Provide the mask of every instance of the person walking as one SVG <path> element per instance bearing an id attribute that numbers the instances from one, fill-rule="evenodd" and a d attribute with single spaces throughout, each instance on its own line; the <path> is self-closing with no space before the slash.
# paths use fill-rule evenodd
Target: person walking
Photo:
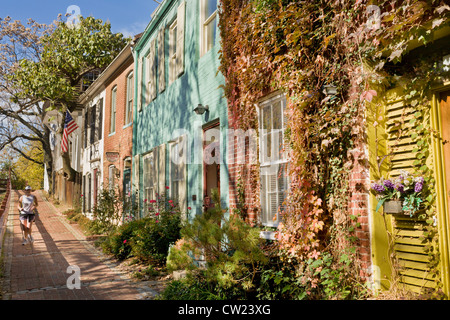
<path id="1" fill-rule="evenodd" d="M 32 236 L 32 225 L 35 220 L 36 213 L 38 204 L 36 196 L 32 195 L 30 186 L 25 186 L 25 194 L 19 198 L 18 208 L 20 213 L 19 218 L 21 225 L 22 235 L 23 239 L 22 246 L 28 243 L 32 243 L 34 240 Z"/>

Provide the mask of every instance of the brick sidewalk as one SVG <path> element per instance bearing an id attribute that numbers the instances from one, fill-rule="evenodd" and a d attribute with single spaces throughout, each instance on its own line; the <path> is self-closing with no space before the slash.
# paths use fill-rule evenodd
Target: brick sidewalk
<path id="1" fill-rule="evenodd" d="M 17 203 L 21 193 L 17 191 L 12 191 L 8 213 L 8 217 L 4 248 L 4 262 L 3 299 L 20 300 L 24 299 L 41 300 L 131 300 L 143 299 L 153 292 L 145 292 L 133 283 L 124 275 L 115 270 L 92 245 L 87 242 L 83 234 L 71 226 L 66 219 L 51 203 L 43 199 L 39 191 L 32 193 L 37 196 L 39 203 L 39 215 L 33 225 L 33 236 L 35 240 L 33 244 L 22 245 L 22 240 Z M 67 279 L 75 274 L 66 272 L 69 266 L 79 266 L 81 277 L 81 289 L 68 289 L 67 284 Z M 73 284 L 73 280 L 68 283 Z"/>

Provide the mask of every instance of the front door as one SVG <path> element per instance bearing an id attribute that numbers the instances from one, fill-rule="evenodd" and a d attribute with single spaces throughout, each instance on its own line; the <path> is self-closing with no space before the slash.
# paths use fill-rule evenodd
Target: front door
<path id="1" fill-rule="evenodd" d="M 203 175 L 204 179 L 203 202 L 203 210 L 205 211 L 213 207 L 216 201 L 213 196 L 213 190 L 217 190 L 218 198 L 220 200 L 220 134 L 219 123 L 204 129 L 203 160 Z"/>

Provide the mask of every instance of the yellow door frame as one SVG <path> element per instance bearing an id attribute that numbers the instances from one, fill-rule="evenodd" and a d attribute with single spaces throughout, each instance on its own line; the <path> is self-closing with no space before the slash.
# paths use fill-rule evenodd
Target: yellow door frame
<path id="1" fill-rule="evenodd" d="M 441 143 L 439 138 L 436 138 L 433 134 L 432 141 L 433 154 L 435 159 L 434 164 L 434 169 L 436 182 L 436 186 L 441 186 L 441 188 L 436 188 L 437 195 L 436 200 L 437 220 L 439 243 L 440 263 L 441 280 L 443 285 L 443 290 L 448 298 L 450 295 L 450 248 L 449 246 L 450 238 L 449 226 L 450 228 L 449 215 L 449 204 L 446 195 L 450 188 L 450 186 L 446 186 L 445 171 L 442 143 Z M 437 132 L 441 132 L 442 127 L 439 96 L 440 92 L 450 90 L 450 81 L 443 85 L 433 89 L 431 104 L 431 128 Z"/>

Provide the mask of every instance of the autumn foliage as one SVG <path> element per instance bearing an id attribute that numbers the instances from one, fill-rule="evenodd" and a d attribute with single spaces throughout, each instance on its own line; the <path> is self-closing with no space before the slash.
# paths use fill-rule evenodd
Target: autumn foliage
<path id="1" fill-rule="evenodd" d="M 220 30 L 222 39 L 221 69 L 226 79 L 225 93 L 228 100 L 231 116 L 230 125 L 242 129 L 258 129 L 255 105 L 260 98 L 270 92 L 280 90 L 286 94 L 288 102 L 286 115 L 289 120 L 285 136 L 285 147 L 290 153 L 290 188 L 285 209 L 282 213 L 283 222 L 279 227 L 279 247 L 285 257 L 299 261 L 318 259 L 326 252 L 331 252 L 336 258 L 349 250 L 353 252 L 354 231 L 359 227 L 356 217 L 349 214 L 349 200 L 352 191 L 349 186 L 350 174 L 355 166 L 367 160 L 364 151 L 366 140 L 366 124 L 365 120 L 366 104 L 379 94 L 374 88 L 383 84 L 384 64 L 400 61 L 411 41 L 418 40 L 426 44 L 428 30 L 441 27 L 447 21 L 450 8 L 441 1 L 299 1 L 275 0 L 255 1 L 221 0 Z M 328 85 L 335 85 L 337 92 L 334 96 L 326 95 L 323 89 Z"/>

